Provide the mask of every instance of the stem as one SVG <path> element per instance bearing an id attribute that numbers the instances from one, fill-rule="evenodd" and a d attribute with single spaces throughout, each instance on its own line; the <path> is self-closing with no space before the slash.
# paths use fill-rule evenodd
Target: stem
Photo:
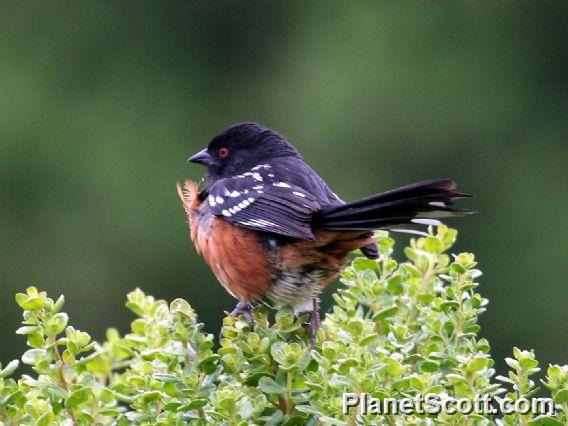
<path id="1" fill-rule="evenodd" d="M 351 410 L 349 421 L 349 425 L 352 426 L 356 426 L 357 424 L 357 407 L 352 407 Z"/>
<path id="2" fill-rule="evenodd" d="M 195 389 L 194 390 L 196 395 L 198 393 L 205 378 L 205 373 L 202 373 L 199 378 L 198 382 Z M 205 413 L 202 407 L 197 410 L 199 415 L 201 418 L 205 418 Z"/>
<path id="3" fill-rule="evenodd" d="M 69 387 L 64 377 L 63 371 L 64 363 L 60 354 L 57 344 L 54 344 L 55 352 L 55 356 L 56 360 L 61 362 L 61 365 L 59 369 L 60 382 L 63 388 L 67 391 L 69 391 Z M 75 415 L 72 409 L 68 408 L 67 411 L 72 420 L 74 426 L 78 425 Z"/>
<path id="4" fill-rule="evenodd" d="M 290 415 L 293 409 L 292 398 L 292 393 L 293 375 L 289 372 L 287 372 L 287 385 L 286 406 L 285 415 Z"/>
<path id="5" fill-rule="evenodd" d="M 132 363 L 132 359 L 130 358 L 127 359 L 127 360 L 116 362 L 111 365 L 111 370 L 115 370 L 124 369 L 130 367 Z"/>
<path id="6" fill-rule="evenodd" d="M 383 328 L 382 321 L 380 318 L 376 323 L 376 331 L 378 335 L 383 335 Z"/>
<path id="7" fill-rule="evenodd" d="M 426 272 L 423 277 L 422 282 L 423 286 L 426 286 L 430 281 L 433 277 L 435 272 L 435 262 L 431 260 L 433 259 L 430 257 L 428 259 L 428 267 Z"/>

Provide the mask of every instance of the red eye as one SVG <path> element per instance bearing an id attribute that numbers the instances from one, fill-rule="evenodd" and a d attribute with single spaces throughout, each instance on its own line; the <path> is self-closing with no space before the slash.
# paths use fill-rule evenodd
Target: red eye
<path id="1" fill-rule="evenodd" d="M 229 150 L 226 148 L 220 148 L 218 152 L 218 157 L 223 159 L 224 158 L 228 157 L 229 153 Z"/>

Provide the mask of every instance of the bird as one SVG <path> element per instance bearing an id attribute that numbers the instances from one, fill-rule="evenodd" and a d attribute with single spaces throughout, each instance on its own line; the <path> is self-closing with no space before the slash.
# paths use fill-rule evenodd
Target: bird
<path id="1" fill-rule="evenodd" d="M 350 202 L 343 201 L 305 161 L 296 147 L 278 132 L 255 122 L 244 122 L 229 126 L 216 135 L 204 149 L 188 158 L 187 162 L 205 165 L 206 173 L 200 184 L 187 179 L 183 186 L 178 182 L 177 190 L 189 222 L 190 236 L 198 253 L 202 255 L 219 282 L 238 302 L 231 315 L 242 314 L 252 329 L 254 321 L 251 311 L 255 303 L 265 302 L 276 308 L 291 306 L 296 314 L 311 313 L 311 321 L 307 326 L 313 348 L 320 323 L 318 296 L 327 285 L 335 280 L 348 261 L 350 252 L 360 249 L 367 258 L 376 259 L 380 256 L 373 232 L 380 229 L 394 229 L 401 224 L 441 226 L 439 219 L 470 214 L 473 210 L 454 207 L 454 201 L 472 196 L 456 190 L 456 183 L 449 179 L 435 179 L 413 183 Z M 402 232 L 414 232 L 408 229 L 397 229 Z"/>

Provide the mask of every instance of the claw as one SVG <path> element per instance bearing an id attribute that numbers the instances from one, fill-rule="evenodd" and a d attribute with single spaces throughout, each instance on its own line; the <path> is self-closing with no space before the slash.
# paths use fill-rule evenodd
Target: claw
<path id="1" fill-rule="evenodd" d="M 252 307 L 250 304 L 243 302 L 239 302 L 231 313 L 232 316 L 237 316 L 241 313 L 252 330 L 254 326 L 254 319 L 251 313 Z"/>

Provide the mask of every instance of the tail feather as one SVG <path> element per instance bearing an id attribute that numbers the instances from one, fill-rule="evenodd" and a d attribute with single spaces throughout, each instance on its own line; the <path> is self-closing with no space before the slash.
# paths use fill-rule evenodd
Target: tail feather
<path id="1" fill-rule="evenodd" d="M 318 218 L 318 225 L 325 229 L 334 230 L 372 230 L 406 223 L 427 224 L 439 224 L 438 218 L 462 216 L 475 212 L 472 210 L 452 207 L 456 199 L 471 197 L 471 195 L 456 191 L 456 182 L 446 179 L 419 182 L 374 195 L 349 203 L 323 211 Z"/>

